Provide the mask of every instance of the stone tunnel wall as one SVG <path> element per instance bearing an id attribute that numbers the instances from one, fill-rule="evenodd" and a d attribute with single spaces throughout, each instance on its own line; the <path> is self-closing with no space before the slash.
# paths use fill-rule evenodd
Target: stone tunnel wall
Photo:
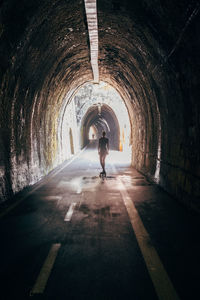
<path id="1" fill-rule="evenodd" d="M 190 207 L 200 210 L 200 194 L 199 151 L 200 147 L 199 130 L 200 126 L 199 122 L 200 64 L 200 59 L 199 55 L 200 41 L 198 30 L 200 24 L 199 9 L 199 3 L 186 1 L 182 2 L 168 1 L 166 7 L 157 1 L 153 4 L 149 1 L 132 4 L 122 18 L 121 10 L 128 6 L 128 0 L 123 3 L 117 2 L 117 10 L 113 9 L 112 20 L 104 5 L 99 23 L 100 49 L 101 56 L 100 63 L 101 75 L 107 77 L 107 81 L 118 87 L 128 106 L 132 125 L 132 160 L 133 166 L 146 175 L 152 180 L 158 183 L 167 191 Z M 121 20 L 119 23 L 119 15 Z"/>
<path id="2" fill-rule="evenodd" d="M 147 0 L 130 0 L 118 1 L 98 0 L 99 53 L 99 65 L 100 79 L 109 83 L 120 92 L 129 110 L 132 132 L 132 165 L 157 182 L 169 192 L 191 207 L 199 208 L 200 202 L 200 131 L 200 93 L 200 38 L 199 34 L 200 22 L 199 12 L 200 5 L 198 0 L 169 1 Z M 35 182 L 51 170 L 59 161 L 59 129 L 63 106 L 63 99 L 69 98 L 76 88 L 86 82 L 92 80 L 87 27 L 83 1 L 75 0 L 33 0 L 9 0 L 1 2 L 0 11 L 0 82 L 1 86 L 0 103 L 0 140 L 1 144 L 0 165 L 1 184 L 0 193 L 2 200 L 9 199 L 14 193 Z"/>
<path id="3" fill-rule="evenodd" d="M 1 94 L 0 105 L 0 122 L 1 126 L 0 135 L 1 146 L 0 163 L 1 186 L 0 191 L 1 202 L 9 198 L 15 193 L 36 182 L 65 158 L 69 156 L 66 151 L 63 155 L 57 151 L 62 148 L 60 144 L 60 118 L 64 118 L 63 111 L 63 99 L 69 98 L 73 90 L 87 80 L 92 80 L 89 61 L 87 39 L 83 8 L 78 1 L 73 1 L 73 13 L 74 19 L 71 18 L 71 7 L 64 1 L 46 1 L 41 2 L 35 1 L 5 1 L 1 7 L 1 47 L 0 56 L 1 60 L 0 71 Z M 75 142 L 75 152 L 77 147 Z"/>

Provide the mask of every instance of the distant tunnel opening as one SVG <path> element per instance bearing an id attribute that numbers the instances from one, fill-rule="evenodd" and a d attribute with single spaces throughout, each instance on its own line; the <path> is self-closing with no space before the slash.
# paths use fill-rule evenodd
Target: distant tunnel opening
<path id="1" fill-rule="evenodd" d="M 97 139 L 98 134 L 97 133 L 97 129 L 93 124 L 91 127 L 90 125 L 89 132 L 89 140 L 92 140 Z"/>
<path id="2" fill-rule="evenodd" d="M 91 126 L 95 126 L 97 134 L 97 138 L 101 137 L 103 131 L 105 131 L 106 135 L 109 139 L 110 143 L 110 149 L 117 150 L 119 150 L 120 138 L 120 132 L 119 123 L 116 116 L 112 110 L 111 108 L 106 105 L 102 105 L 100 112 L 98 108 L 99 107 L 90 108 L 87 112 L 83 120 L 81 127 L 81 134 L 82 132 L 81 141 L 81 146 L 82 148 L 88 144 L 89 140 L 89 131 Z"/>
<path id="3" fill-rule="evenodd" d="M 94 135 L 96 139 L 100 138 L 102 134 L 102 130 L 106 132 L 106 136 L 109 138 L 110 144 L 110 149 L 123 151 L 123 148 L 126 148 L 130 143 L 130 137 L 131 133 L 130 128 L 130 121 L 128 112 L 123 100 L 117 91 L 113 87 L 108 84 L 104 82 L 100 82 L 98 85 L 89 83 L 83 85 L 74 97 L 74 102 L 76 109 L 76 114 L 78 125 L 80 146 L 81 148 L 85 147 L 88 143 L 90 139 L 90 131 L 92 127 L 95 133 Z"/>

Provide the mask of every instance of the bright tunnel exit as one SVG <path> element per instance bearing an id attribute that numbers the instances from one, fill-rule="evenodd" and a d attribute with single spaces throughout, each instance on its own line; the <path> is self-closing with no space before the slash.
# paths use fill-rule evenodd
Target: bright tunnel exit
<path id="1" fill-rule="evenodd" d="M 81 149 L 93 140 L 98 140 L 101 136 L 104 130 L 110 142 L 110 149 L 113 151 L 120 151 L 129 161 L 131 152 L 130 147 L 130 135 L 131 137 L 129 115 L 125 104 L 119 93 L 110 85 L 104 82 L 100 82 L 99 84 L 86 83 L 78 90 L 73 99 L 76 112 L 78 134 L 79 138 L 79 145 Z"/>
<path id="2" fill-rule="evenodd" d="M 107 136 L 111 139 L 113 146 L 111 147 L 115 150 L 119 150 L 123 152 L 129 148 L 130 140 L 130 122 L 128 112 L 124 102 L 119 93 L 110 85 L 104 82 L 100 82 L 99 84 L 86 83 L 81 87 L 75 95 L 73 100 L 75 105 L 80 147 L 84 147 L 89 141 L 92 137 L 99 138 L 103 130 L 106 131 Z"/>
<path id="3" fill-rule="evenodd" d="M 97 133 L 96 128 L 92 125 L 91 127 L 90 125 L 89 132 L 89 140 L 93 140 L 97 138 Z"/>
<path id="4" fill-rule="evenodd" d="M 124 100 L 115 88 L 109 84 L 104 82 L 97 84 L 90 82 L 86 82 L 71 93 L 65 96 L 59 115 L 58 129 L 57 134 L 58 145 L 56 149 L 56 154 L 54 160 L 54 165 L 56 166 L 61 163 L 70 158 L 93 141 L 94 143 L 94 149 L 97 149 L 98 140 L 101 136 L 103 131 L 105 131 L 110 143 L 110 151 L 121 152 L 120 156 L 130 162 L 132 149 L 131 144 L 131 130 L 129 114 Z"/>

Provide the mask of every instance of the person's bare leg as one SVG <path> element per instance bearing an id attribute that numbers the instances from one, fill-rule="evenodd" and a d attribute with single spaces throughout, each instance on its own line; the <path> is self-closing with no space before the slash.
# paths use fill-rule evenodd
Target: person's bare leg
<path id="1" fill-rule="evenodd" d="M 104 155 L 100 155 L 100 163 L 102 167 L 103 171 L 104 174 L 105 172 L 105 156 Z"/>
<path id="2" fill-rule="evenodd" d="M 100 163 L 103 170 L 103 162 L 102 155 L 100 155 Z"/>
<path id="3" fill-rule="evenodd" d="M 106 158 L 105 154 L 102 158 L 102 165 L 103 171 L 105 174 L 105 156 Z"/>

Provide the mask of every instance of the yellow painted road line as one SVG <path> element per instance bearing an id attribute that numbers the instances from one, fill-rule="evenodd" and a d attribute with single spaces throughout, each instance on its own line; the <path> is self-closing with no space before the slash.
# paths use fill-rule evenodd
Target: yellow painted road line
<path id="1" fill-rule="evenodd" d="M 41 270 L 34 286 L 32 290 L 31 291 L 30 295 L 33 296 L 37 294 L 42 294 L 44 291 L 49 277 L 55 261 L 56 257 L 61 246 L 61 244 L 57 243 L 59 244 L 53 244 L 45 261 Z"/>
<path id="2" fill-rule="evenodd" d="M 70 221 L 73 213 L 74 211 L 74 209 L 76 205 L 76 203 L 71 203 L 71 204 L 67 213 L 64 219 L 64 221 Z"/>
<path id="3" fill-rule="evenodd" d="M 149 235 L 145 228 L 133 202 L 127 192 L 125 186 L 122 181 L 118 178 L 119 185 L 121 186 L 120 192 L 126 207 L 133 229 L 145 262 L 152 281 L 158 297 L 158 299 L 163 300 L 178 300 L 179 298 L 167 273 L 161 261 L 157 252 L 153 246 Z"/>

